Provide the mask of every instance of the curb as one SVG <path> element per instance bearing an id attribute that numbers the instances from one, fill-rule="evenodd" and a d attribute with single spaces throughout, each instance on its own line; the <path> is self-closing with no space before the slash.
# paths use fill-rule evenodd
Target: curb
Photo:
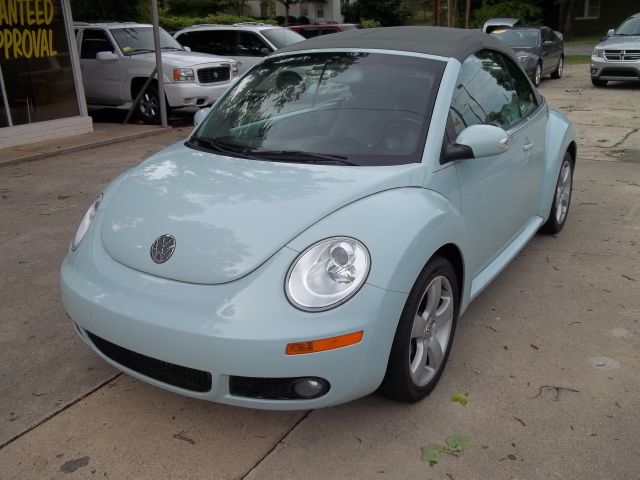
<path id="1" fill-rule="evenodd" d="M 158 127 L 160 128 L 137 133 L 129 136 L 100 140 L 93 142 L 61 148 L 59 150 L 44 152 L 38 152 L 18 158 L 5 160 L 0 160 L 0 167 L 20 164 L 39 160 L 60 155 L 113 144 L 120 143 L 163 133 L 171 131 L 173 127 Z"/>

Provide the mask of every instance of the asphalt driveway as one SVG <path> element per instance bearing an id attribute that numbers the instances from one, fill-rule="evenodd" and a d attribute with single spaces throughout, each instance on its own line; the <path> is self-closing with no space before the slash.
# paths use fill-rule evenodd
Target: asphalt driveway
<path id="1" fill-rule="evenodd" d="M 395 404 L 374 395 L 342 406 L 309 412 L 261 412 L 188 399 L 144 384 L 114 370 L 90 352 L 77 337 L 59 302 L 57 271 L 79 218 L 94 195 L 119 173 L 159 149 L 184 137 L 188 129 L 176 129 L 151 137 L 0 168 L 0 358 L 0 479 L 80 478 L 317 479 L 337 478 L 440 479 L 640 479 L 640 157 L 640 85 L 592 88 L 586 65 L 567 66 L 564 79 L 543 81 L 541 90 L 551 104 L 565 112 L 576 123 L 579 137 L 578 157 L 571 211 L 565 230 L 556 237 L 537 236 L 461 318 L 448 368 L 434 393 L 418 405 Z M 421 460 L 421 448 L 457 433 L 469 438 L 470 444 L 462 453 L 447 455 L 434 467 Z M 466 394 L 470 402 L 466 406 L 450 401 L 453 394 Z"/>

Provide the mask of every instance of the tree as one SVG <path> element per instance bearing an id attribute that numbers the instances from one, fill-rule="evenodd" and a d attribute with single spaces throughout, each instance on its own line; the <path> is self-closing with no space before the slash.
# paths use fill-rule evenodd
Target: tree
<path id="1" fill-rule="evenodd" d="M 228 0 L 228 2 L 232 10 L 236 15 L 241 16 L 244 14 L 245 4 L 246 4 L 246 0 Z"/>
<path id="2" fill-rule="evenodd" d="M 409 12 L 401 0 L 359 0 L 351 5 L 349 11 L 350 17 L 353 13 L 358 12 L 359 20 L 365 19 L 378 21 L 381 26 L 395 26 L 404 24 L 409 14 Z"/>
<path id="3" fill-rule="evenodd" d="M 300 0 L 276 0 L 280 3 L 285 7 L 285 16 L 284 25 L 287 26 L 288 24 L 290 6 L 298 4 L 302 1 Z"/>
<path id="4" fill-rule="evenodd" d="M 107 20 L 116 21 L 146 21 L 150 20 L 151 16 L 150 4 L 149 0 L 113 0 L 106 2 L 103 0 L 70 0 L 72 14 L 75 21 L 103 21 Z"/>
<path id="5" fill-rule="evenodd" d="M 476 9 L 474 13 L 475 25 L 480 28 L 487 19 L 496 17 L 519 18 L 523 24 L 534 24 L 541 23 L 543 18 L 543 12 L 539 5 L 537 0 L 483 0 L 480 8 Z M 562 1 L 576 1 L 574 0 L 559 0 Z"/>

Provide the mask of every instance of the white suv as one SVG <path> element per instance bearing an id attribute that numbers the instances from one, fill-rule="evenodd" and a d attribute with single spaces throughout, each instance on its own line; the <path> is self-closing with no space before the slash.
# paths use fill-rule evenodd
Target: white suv
<path id="1" fill-rule="evenodd" d="M 74 25 L 78 47 L 84 88 L 89 108 L 113 108 L 128 109 L 153 71 L 156 64 L 152 25 L 128 23 L 78 23 Z M 161 28 L 160 33 L 163 68 L 163 79 L 167 105 L 171 108 L 211 105 L 238 77 L 237 63 L 231 59 L 191 52 L 184 48 Z M 146 122 L 153 123 L 159 122 L 159 98 L 157 84 L 153 81 L 136 108 L 137 116 Z"/>
<path id="2" fill-rule="evenodd" d="M 181 30 L 174 34 L 174 38 L 183 45 L 189 47 L 192 51 L 224 56 L 235 60 L 239 62 L 240 73 L 243 73 L 264 57 L 277 50 L 286 46 L 305 40 L 303 36 L 288 29 L 267 24 L 255 23 L 238 23 L 231 25 L 223 25 L 211 24 L 197 25 Z"/>

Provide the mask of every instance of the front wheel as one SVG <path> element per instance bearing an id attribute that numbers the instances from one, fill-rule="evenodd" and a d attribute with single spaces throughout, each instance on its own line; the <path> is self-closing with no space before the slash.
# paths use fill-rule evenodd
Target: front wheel
<path id="1" fill-rule="evenodd" d="M 393 400 L 412 403 L 421 400 L 433 390 L 439 380 L 449 356 L 454 336 L 459 308 L 459 298 L 458 281 L 451 263 L 443 257 L 436 256 L 431 259 L 423 269 L 413 287 L 403 310 L 394 338 L 385 376 L 379 391 L 385 396 Z"/>
<path id="2" fill-rule="evenodd" d="M 149 86 L 136 107 L 136 112 L 139 119 L 148 124 L 159 124 L 161 120 L 159 95 L 157 86 L 153 84 Z M 169 112 L 167 107 L 167 117 Z"/>
<path id="3" fill-rule="evenodd" d="M 534 76 L 533 80 L 534 86 L 538 87 L 540 85 L 542 77 L 542 67 L 540 63 L 538 63 L 535 68 Z"/>
<path id="4" fill-rule="evenodd" d="M 552 234 L 559 233 L 565 225 L 568 214 L 571 199 L 572 191 L 573 167 L 572 158 L 570 154 L 566 151 L 563 162 L 557 182 L 554 198 L 549 217 L 545 224 L 541 228 L 541 232 Z"/>

